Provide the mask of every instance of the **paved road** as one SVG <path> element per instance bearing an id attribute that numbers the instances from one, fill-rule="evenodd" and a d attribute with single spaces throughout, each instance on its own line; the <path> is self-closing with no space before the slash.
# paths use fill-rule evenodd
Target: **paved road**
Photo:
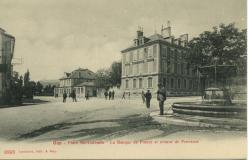
<path id="1" fill-rule="evenodd" d="M 119 99 L 115 100 L 108 100 L 93 98 L 88 101 L 82 100 L 75 103 L 70 100 L 66 103 L 62 103 L 60 98 L 37 97 L 40 99 L 49 102 L 33 105 L 29 105 L 17 107 L 5 108 L 0 108 L 0 140 L 5 141 L 31 141 L 33 142 L 57 140 L 76 139 L 84 140 L 91 139 L 102 139 L 106 140 L 117 139 L 134 139 L 138 140 L 143 139 L 162 139 L 167 137 L 180 136 L 184 136 L 186 132 L 188 137 L 189 133 L 191 133 L 196 137 L 204 136 L 211 139 L 211 137 L 216 138 L 216 136 L 220 137 L 240 137 L 245 138 L 246 134 L 244 131 L 231 131 L 221 130 L 217 132 L 216 131 L 197 128 L 182 127 L 170 125 L 165 126 L 146 116 L 146 110 L 140 99 L 123 100 Z M 165 106 L 165 110 L 168 110 L 173 102 L 182 101 L 200 100 L 200 97 L 183 97 L 177 98 L 173 97 L 168 99 Z M 154 111 L 158 110 L 158 104 L 154 98 L 152 101 L 152 110 Z"/>

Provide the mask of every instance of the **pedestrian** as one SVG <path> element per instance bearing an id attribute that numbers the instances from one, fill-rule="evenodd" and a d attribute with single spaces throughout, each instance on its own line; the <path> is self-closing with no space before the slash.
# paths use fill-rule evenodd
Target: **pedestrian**
<path id="1" fill-rule="evenodd" d="M 122 100 L 123 99 L 125 99 L 125 92 L 123 92 Z"/>
<path id="2" fill-rule="evenodd" d="M 148 110 L 148 116 L 150 116 L 151 109 L 150 108 L 150 103 L 152 96 L 150 92 L 150 90 L 147 90 L 146 94 L 144 95 L 145 97 L 146 106 Z"/>
<path id="3" fill-rule="evenodd" d="M 145 94 L 143 90 L 141 94 L 141 95 L 143 103 L 145 103 Z"/>
<path id="4" fill-rule="evenodd" d="M 129 101 L 130 99 L 130 93 L 129 91 L 128 95 Z"/>
<path id="5" fill-rule="evenodd" d="M 67 102 L 66 101 L 67 95 L 65 91 L 63 94 L 63 103 Z"/>
<path id="6" fill-rule="evenodd" d="M 74 89 L 72 92 L 72 96 L 73 102 L 77 102 L 76 97 L 76 93 Z"/>
<path id="7" fill-rule="evenodd" d="M 108 92 L 106 91 L 105 90 L 104 94 L 106 101 L 108 98 Z"/>
<path id="8" fill-rule="evenodd" d="M 158 88 L 157 95 L 157 100 L 159 101 L 160 115 L 163 115 L 164 113 L 164 101 L 165 101 L 167 97 L 166 96 L 166 91 L 165 87 L 161 84 L 159 82 L 158 86 L 159 90 Z"/>
<path id="9" fill-rule="evenodd" d="M 108 96 L 109 94 L 109 101 L 111 99 L 112 93 L 110 90 Z"/>
<path id="10" fill-rule="evenodd" d="M 114 100 L 115 93 L 113 89 L 112 94 L 112 100 Z"/>
<path id="11" fill-rule="evenodd" d="M 86 100 L 90 99 L 89 98 L 89 91 L 87 91 L 85 95 Z"/>

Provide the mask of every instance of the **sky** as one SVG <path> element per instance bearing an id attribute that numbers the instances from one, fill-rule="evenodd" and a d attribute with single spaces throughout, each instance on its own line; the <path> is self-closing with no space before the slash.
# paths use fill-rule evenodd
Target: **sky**
<path id="1" fill-rule="evenodd" d="M 172 29 L 172 34 L 176 37 L 187 32 L 190 39 L 197 36 L 204 31 L 209 30 L 221 23 L 227 24 L 231 23 L 235 23 L 238 28 L 242 29 L 246 28 L 246 7 L 247 5 L 245 0 L 0 0 L 0 27 L 16 38 L 14 57 L 16 59 L 23 58 L 23 63 L 14 66 L 14 70 L 22 74 L 29 68 L 31 79 L 36 81 L 43 80 L 58 79 L 63 76 L 64 72 L 70 72 L 80 67 L 89 69 L 96 72 L 98 69 L 110 67 L 111 63 L 121 59 L 121 55 L 120 51 L 130 46 L 135 38 L 138 26 L 144 27 L 144 35 L 149 36 L 155 33 L 160 33 L 162 23 L 164 27 L 169 19 Z"/>

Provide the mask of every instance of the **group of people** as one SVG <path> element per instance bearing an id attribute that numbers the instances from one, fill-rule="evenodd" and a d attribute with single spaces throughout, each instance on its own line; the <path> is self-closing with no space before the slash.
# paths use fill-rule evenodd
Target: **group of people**
<path id="1" fill-rule="evenodd" d="M 107 91 L 104 92 L 105 99 L 108 100 L 106 99 L 112 100 L 110 99 L 114 100 L 115 94 L 114 90 L 111 92 L 110 90 L 109 92 Z"/>
<path id="2" fill-rule="evenodd" d="M 73 101 L 73 102 L 77 102 L 76 95 L 76 94 L 75 90 L 73 90 L 69 97 L 71 97 Z M 65 103 L 67 98 L 67 94 L 65 91 L 63 94 L 63 103 Z M 87 91 L 85 95 L 86 100 L 90 99 L 89 98 L 89 91 Z"/>
<path id="3" fill-rule="evenodd" d="M 167 98 L 166 91 L 165 87 L 161 84 L 160 83 L 158 84 L 157 99 L 159 102 L 160 115 L 163 115 L 164 113 L 164 102 L 166 99 Z M 150 115 L 151 110 L 150 106 L 150 102 L 152 98 L 152 94 L 151 94 L 150 90 L 147 90 L 147 91 L 145 94 L 143 90 L 141 94 L 143 103 L 146 103 L 146 106 L 148 110 L 148 114 Z"/>
<path id="4" fill-rule="evenodd" d="M 157 99 L 159 103 L 160 115 L 163 115 L 164 113 L 164 101 L 165 101 L 167 97 L 166 95 L 166 91 L 165 87 L 161 84 L 160 83 L 158 84 Z M 150 115 L 151 110 L 150 106 L 150 102 L 152 98 L 152 94 L 151 94 L 150 90 L 147 90 L 147 91 L 145 94 L 143 90 L 141 94 L 143 103 L 146 103 L 146 106 L 148 110 L 148 114 Z M 115 94 L 115 92 L 113 91 L 105 91 L 104 94 L 106 100 L 114 100 Z M 71 98 L 72 96 L 73 102 L 77 102 L 76 95 L 76 93 L 74 89 L 70 95 Z M 63 102 L 65 103 L 67 98 L 67 94 L 65 91 L 63 94 Z M 89 92 L 87 91 L 85 95 L 86 100 L 90 99 L 89 98 Z M 125 98 L 126 93 L 124 91 L 122 98 L 122 99 L 126 99 Z M 127 93 L 129 97 L 130 99 L 130 92 Z"/>

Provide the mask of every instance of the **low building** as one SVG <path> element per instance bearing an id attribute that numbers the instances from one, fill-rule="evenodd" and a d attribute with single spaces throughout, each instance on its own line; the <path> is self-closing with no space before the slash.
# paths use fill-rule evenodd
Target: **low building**
<path id="1" fill-rule="evenodd" d="M 65 73 L 65 74 L 62 78 L 58 79 L 60 80 L 59 87 L 56 87 L 54 90 L 54 95 L 61 96 L 62 96 L 65 91 L 69 97 L 72 92 L 74 89 L 77 96 L 78 97 L 85 97 L 85 93 L 87 93 L 88 91 L 89 96 L 97 96 L 97 90 L 95 84 L 95 80 L 96 76 L 95 73 L 87 69 L 84 69 L 80 68 L 75 70 L 70 73 Z"/>
<path id="2" fill-rule="evenodd" d="M 185 58 L 189 51 L 187 46 L 188 40 L 188 34 L 182 34 L 179 38 L 175 39 L 171 34 L 171 27 L 168 25 L 166 28 L 162 27 L 160 35 L 156 33 L 146 38 L 143 34 L 143 30 L 141 27 L 137 32 L 137 36 L 134 40 L 133 45 L 121 51 L 122 55 L 122 72 L 121 89 L 125 92 L 129 92 L 132 94 L 140 94 L 142 91 L 151 90 L 152 93 L 156 93 L 158 89 L 157 84 L 161 83 L 165 85 L 169 96 L 177 96 L 194 95 L 198 94 L 198 78 L 197 73 L 193 66 L 188 63 Z"/>
<path id="3" fill-rule="evenodd" d="M 10 81 L 13 69 L 13 68 L 12 64 L 11 64 L 14 52 L 15 41 L 15 37 L 6 33 L 5 30 L 4 30 L 0 28 L 0 104 L 6 103 L 6 97 L 10 88 Z"/>

